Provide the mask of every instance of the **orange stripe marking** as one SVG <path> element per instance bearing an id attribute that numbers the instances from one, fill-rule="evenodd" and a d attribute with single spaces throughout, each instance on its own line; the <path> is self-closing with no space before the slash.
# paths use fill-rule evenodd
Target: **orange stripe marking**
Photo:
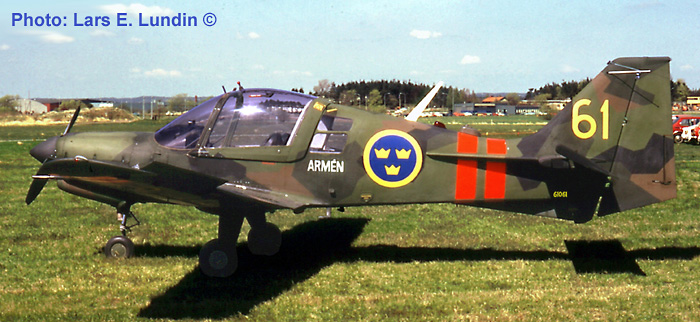
<path id="1" fill-rule="evenodd" d="M 474 200 L 476 197 L 476 188 L 478 168 L 476 160 L 457 160 L 456 172 L 455 195 L 455 200 Z M 478 150 L 478 137 L 462 133 L 458 133 L 458 137 L 457 152 L 462 153 L 470 153 L 475 154 Z"/>
<path id="2" fill-rule="evenodd" d="M 506 174 L 506 163 L 500 162 L 487 162 L 486 166 L 484 198 L 487 199 L 505 199 Z"/>
<path id="3" fill-rule="evenodd" d="M 458 160 L 457 163 L 456 182 L 455 189 L 455 200 L 473 200 L 476 196 L 477 169 L 477 161 L 473 160 Z"/>
<path id="4" fill-rule="evenodd" d="M 504 139 L 487 139 L 487 152 L 489 155 L 494 154 L 503 154 L 503 155 L 507 153 L 507 148 L 506 143 Z"/>
<path id="5" fill-rule="evenodd" d="M 459 132 L 458 135 L 458 140 L 457 153 L 477 153 L 478 143 L 478 137 Z"/>
<path id="6" fill-rule="evenodd" d="M 488 162 L 486 163 L 484 199 L 505 199 L 506 172 L 506 163 L 502 162 Z M 507 147 L 504 139 L 487 139 L 487 153 L 490 155 L 494 154 L 501 155 L 505 155 L 507 152 Z"/>

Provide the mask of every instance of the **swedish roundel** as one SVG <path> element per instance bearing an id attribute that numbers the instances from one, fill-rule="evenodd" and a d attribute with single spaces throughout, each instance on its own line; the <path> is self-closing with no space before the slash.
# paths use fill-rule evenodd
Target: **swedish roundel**
<path id="1" fill-rule="evenodd" d="M 417 176 L 421 169 L 423 156 L 421 149 L 417 141 L 411 136 L 404 132 L 396 130 L 384 130 L 377 133 L 370 138 L 365 147 L 363 157 L 363 162 L 366 172 L 371 179 L 378 184 L 385 187 L 394 188 L 403 186 L 414 180 Z"/>

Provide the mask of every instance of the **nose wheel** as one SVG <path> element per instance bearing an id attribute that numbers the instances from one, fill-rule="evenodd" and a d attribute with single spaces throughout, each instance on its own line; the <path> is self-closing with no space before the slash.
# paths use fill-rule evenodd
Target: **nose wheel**
<path id="1" fill-rule="evenodd" d="M 108 241 L 104 248 L 104 252 L 105 256 L 112 258 L 131 258 L 134 254 L 134 245 L 132 241 L 128 238 L 124 236 L 115 236 Z"/>
<path id="2" fill-rule="evenodd" d="M 120 222 L 120 230 L 123 235 L 113 237 L 108 241 L 103 250 L 106 257 L 111 258 L 129 258 L 133 256 L 135 252 L 135 248 L 133 242 L 126 236 L 127 232 L 130 232 L 133 227 L 140 225 L 140 221 L 136 217 L 130 210 L 130 205 L 122 206 L 117 208 L 117 218 Z M 129 224 L 129 218 L 133 218 L 134 224 Z"/>

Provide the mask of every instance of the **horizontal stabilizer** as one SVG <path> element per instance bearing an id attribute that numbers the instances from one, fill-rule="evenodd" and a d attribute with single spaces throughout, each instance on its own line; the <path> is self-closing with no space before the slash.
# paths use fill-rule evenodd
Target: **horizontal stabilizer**
<path id="1" fill-rule="evenodd" d="M 579 154 L 565 146 L 560 145 L 554 150 L 558 153 L 577 164 L 595 172 L 608 176 L 611 175 L 609 171 L 604 169 L 589 159 Z"/>

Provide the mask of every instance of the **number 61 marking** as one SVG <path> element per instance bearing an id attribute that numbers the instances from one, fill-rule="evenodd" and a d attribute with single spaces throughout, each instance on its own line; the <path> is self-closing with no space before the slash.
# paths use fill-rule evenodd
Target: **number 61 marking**
<path id="1" fill-rule="evenodd" d="M 579 111 L 581 107 L 590 106 L 591 100 L 587 99 L 581 99 L 574 104 L 572 114 L 572 122 L 571 124 L 572 130 L 575 136 L 581 139 L 589 139 L 596 133 L 597 127 L 596 121 L 591 115 L 585 114 L 580 114 Z M 605 100 L 600 108 L 600 112 L 602 116 L 602 139 L 606 141 L 609 137 L 609 101 Z M 589 129 L 586 131 L 581 131 L 578 124 L 585 122 L 589 124 Z"/>

